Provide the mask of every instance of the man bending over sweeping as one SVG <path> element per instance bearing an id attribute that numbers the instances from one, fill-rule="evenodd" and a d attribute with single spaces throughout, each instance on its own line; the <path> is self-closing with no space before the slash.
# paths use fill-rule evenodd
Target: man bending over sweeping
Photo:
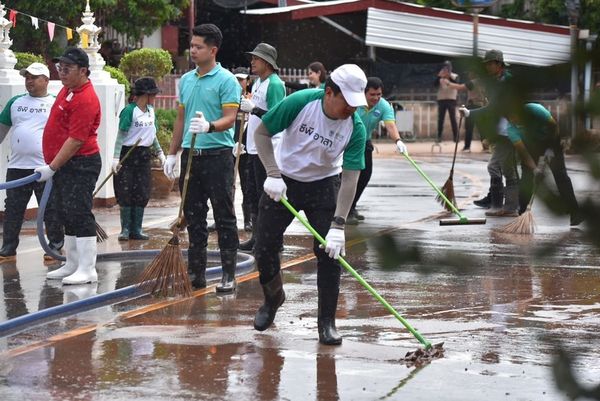
<path id="1" fill-rule="evenodd" d="M 532 195 L 534 175 L 543 173 L 536 164 L 540 156 L 544 156 L 552 172 L 560 195 L 563 199 L 566 209 L 570 214 L 570 226 L 578 226 L 583 220 L 573 188 L 571 180 L 567 173 L 563 151 L 556 122 L 549 111 L 539 103 L 528 103 L 508 112 L 506 116 L 509 122 L 508 136 L 520 156 L 522 169 L 519 195 L 520 213 L 525 211 Z"/>
<path id="2" fill-rule="evenodd" d="M 364 155 L 367 132 L 356 111 L 356 107 L 368 105 L 364 93 L 367 81 L 364 73 L 357 65 L 347 64 L 337 68 L 326 81 L 324 89 L 308 89 L 296 92 L 283 100 L 265 114 L 255 132 L 255 141 L 259 156 L 266 170 L 267 177 L 264 183 L 264 193 L 260 199 L 256 231 L 257 235 L 254 249 L 265 300 L 257 312 L 254 321 L 255 330 L 264 331 L 272 324 L 277 310 L 285 300 L 280 269 L 279 250 L 282 244 L 284 232 L 295 217 L 278 201 L 285 197 L 299 210 L 303 210 L 310 223 L 320 235 L 325 236 L 327 245 L 321 250 L 318 240 L 314 240 L 313 250 L 317 258 L 318 314 L 319 342 L 328 345 L 337 345 L 343 342 L 335 327 L 335 315 L 338 299 L 341 269 L 337 259 L 345 254 L 345 240 L 344 231 L 345 221 L 354 197 L 360 170 L 364 169 Z M 283 131 L 277 159 L 274 154 L 271 136 Z M 336 179 L 343 171 L 341 186 L 336 200 Z"/>

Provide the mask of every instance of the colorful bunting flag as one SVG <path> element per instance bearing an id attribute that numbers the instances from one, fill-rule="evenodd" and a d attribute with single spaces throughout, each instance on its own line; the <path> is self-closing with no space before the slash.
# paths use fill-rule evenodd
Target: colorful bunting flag
<path id="1" fill-rule="evenodd" d="M 12 10 L 11 8 L 9 15 L 9 19 L 12 23 L 12 26 L 15 27 L 16 27 L 16 16 L 18 12 L 16 10 Z"/>
<path id="2" fill-rule="evenodd" d="M 47 26 L 49 38 L 50 43 L 53 39 L 54 35 L 55 24 L 51 22 L 47 22 Z"/>
<path id="3" fill-rule="evenodd" d="M 66 31 L 67 39 L 70 40 L 73 38 L 73 32 L 71 28 L 66 28 Z"/>
<path id="4" fill-rule="evenodd" d="M 31 23 L 33 27 L 35 27 L 36 30 L 39 29 L 39 22 L 37 17 L 35 17 L 31 16 Z"/>
<path id="5" fill-rule="evenodd" d="M 81 40 L 81 44 L 83 49 L 89 48 L 88 47 L 88 43 L 89 45 L 88 38 L 88 34 L 85 32 L 81 32 L 80 34 Z"/>

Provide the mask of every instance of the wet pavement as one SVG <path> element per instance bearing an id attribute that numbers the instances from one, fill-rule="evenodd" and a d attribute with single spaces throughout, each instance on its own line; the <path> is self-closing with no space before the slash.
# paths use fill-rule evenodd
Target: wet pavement
<path id="1" fill-rule="evenodd" d="M 441 210 L 432 191 L 405 159 L 391 154 L 389 145 L 379 144 L 372 179 L 358 207 L 367 220 L 347 230 L 347 261 L 431 343 L 444 342 L 445 357 L 424 366 L 407 366 L 401 358 L 419 347 L 419 342 L 348 273 L 343 273 L 337 320 L 338 331 L 344 338 L 342 346 L 320 346 L 317 335 L 316 266 L 310 249 L 312 241 L 300 223 L 294 222 L 286 234 L 283 257 L 286 300 L 270 329 L 261 333 L 252 328 L 253 315 L 262 302 L 262 292 L 255 273 L 243 275 L 235 295 L 218 296 L 212 286 L 188 299 L 157 299 L 147 296 L 53 319 L 0 339 L 0 400 L 330 400 L 563 400 L 568 398 L 558 391 L 551 371 L 558 344 L 572 354 L 574 375 L 587 387 L 599 384 L 600 366 L 598 355 L 600 312 L 600 252 L 585 238 L 585 229 L 569 229 L 567 217 L 556 217 L 540 202 L 533 205 L 538 231 L 532 237 L 496 233 L 492 228 L 510 222 L 510 218 L 489 218 L 486 225 L 439 227 L 437 219 L 449 216 Z M 23 235 L 16 262 L 0 263 L 4 292 L 0 310 L 1 321 L 132 284 L 145 264 L 141 261 L 105 262 L 98 265 L 99 285 L 64 287 L 46 281 L 41 249 L 32 235 Z M 111 237 L 99 246 L 100 253 L 124 249 L 162 249 L 172 234 L 166 229 L 177 213 L 177 197 L 154 201 L 145 216 L 145 230 L 153 236 L 150 242 L 117 243 L 118 209 L 98 209 L 97 219 Z M 483 217 L 484 210 L 472 206 L 472 200 L 487 193 L 486 153 L 475 152 L 458 156 L 454 182 L 459 204 L 467 217 Z M 452 145 L 444 142 L 443 153 L 431 153 L 430 144 L 410 144 L 409 149 L 422 168 L 441 186 L 448 176 Z M 585 164 L 577 157 L 568 158 L 568 167 L 579 199 L 599 196 L 597 185 L 588 176 Z M 554 251 L 540 258 L 541 248 Z M 211 234 L 211 248 L 215 248 L 216 236 Z M 30 222 L 24 233 L 33 234 Z"/>

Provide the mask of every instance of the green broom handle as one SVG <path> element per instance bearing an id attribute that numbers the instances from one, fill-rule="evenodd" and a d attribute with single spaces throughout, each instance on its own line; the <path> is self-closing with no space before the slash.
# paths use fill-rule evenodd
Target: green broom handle
<path id="1" fill-rule="evenodd" d="M 141 136 L 134 144 L 126 153 L 123 157 L 119 162 L 117 168 L 117 170 L 121 167 L 123 162 L 127 159 L 133 150 L 138 146 L 142 139 Z M 103 180 L 99 186 L 94 192 L 92 196 L 93 197 L 95 197 L 100 190 L 106 183 L 115 173 L 111 168 L 111 171 L 107 177 Z"/>
<path id="2" fill-rule="evenodd" d="M 432 181 L 425 173 L 407 153 L 402 153 L 405 157 L 415 168 L 419 173 L 431 186 L 438 194 L 447 204 L 452 210 L 460 219 L 461 221 L 465 221 L 468 219 L 464 216 L 460 212 L 452 202 L 450 202 L 440 189 Z"/>
<path id="3" fill-rule="evenodd" d="M 417 339 L 427 349 L 431 348 L 432 344 L 428 341 L 409 324 L 385 299 L 367 282 L 340 256 L 338 260 L 343 267 L 353 276 L 358 280 L 360 284 L 368 290 L 382 305 L 404 325 L 406 329 L 410 331 Z M 324 247 L 326 245 L 326 241 L 310 224 L 307 220 L 302 217 L 286 199 L 282 197 L 281 202 L 312 234 Z"/>

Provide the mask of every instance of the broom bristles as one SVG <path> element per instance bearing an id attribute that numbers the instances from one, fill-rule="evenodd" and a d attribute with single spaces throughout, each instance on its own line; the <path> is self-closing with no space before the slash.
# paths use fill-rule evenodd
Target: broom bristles
<path id="1" fill-rule="evenodd" d="M 452 178 L 448 178 L 448 179 L 442 187 L 441 191 L 451 203 L 455 206 L 457 206 L 454 191 L 453 181 Z M 436 199 L 446 210 L 451 211 L 453 210 L 447 202 L 438 194 L 436 197 Z"/>
<path id="2" fill-rule="evenodd" d="M 182 253 L 180 249 L 178 236 L 176 233 L 164 248 L 145 269 L 140 276 L 139 285 L 142 289 L 158 295 L 162 297 L 173 296 L 190 296 L 192 292 L 192 288 L 188 273 L 186 264 L 184 262 Z"/>
<path id="3" fill-rule="evenodd" d="M 97 243 L 98 242 L 100 243 L 108 239 L 108 235 L 102 227 L 96 222 L 95 224 L 96 230 Z"/>
<path id="4" fill-rule="evenodd" d="M 184 216 L 180 217 L 182 218 L 177 218 L 172 222 L 171 222 L 169 226 L 169 230 L 174 233 L 176 229 L 180 231 L 184 230 L 187 226 L 187 222 Z"/>
<path id="5" fill-rule="evenodd" d="M 499 232 L 514 234 L 521 234 L 525 235 L 534 234 L 536 227 L 534 219 L 533 214 L 529 208 L 522 214 L 511 222 L 507 224 L 496 229 Z"/>

